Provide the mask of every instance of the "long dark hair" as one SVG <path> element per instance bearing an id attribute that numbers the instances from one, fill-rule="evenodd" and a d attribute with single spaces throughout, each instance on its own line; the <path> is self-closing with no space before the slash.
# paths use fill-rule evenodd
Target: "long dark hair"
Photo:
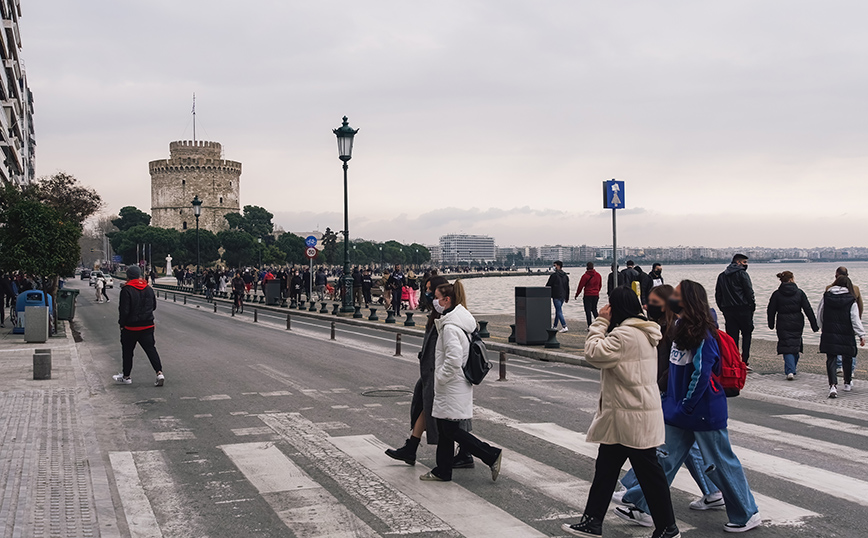
<path id="1" fill-rule="evenodd" d="M 610 332 L 626 320 L 632 318 L 639 318 L 645 320 L 642 307 L 638 297 L 633 290 L 625 287 L 614 288 L 609 298 L 609 303 L 611 307 L 611 317 L 609 326 L 607 332 Z"/>
<path id="2" fill-rule="evenodd" d="M 710 331 L 714 334 L 716 326 L 711 314 L 707 293 L 703 286 L 696 282 L 683 279 L 680 283 L 681 295 L 681 301 L 683 308 L 680 319 L 675 328 L 673 340 L 678 349 L 687 351 L 696 349 L 706 338 Z"/>
<path id="3" fill-rule="evenodd" d="M 425 285 L 430 285 L 432 292 L 437 289 L 437 287 L 448 283 L 448 280 L 442 276 L 437 275 L 429 277 Z M 440 317 L 440 314 L 431 305 L 431 310 L 426 325 L 426 331 L 430 330 L 434 326 L 434 321 Z M 424 286 L 422 293 L 425 293 Z"/>
<path id="4" fill-rule="evenodd" d="M 843 287 L 847 289 L 849 293 L 855 296 L 855 290 L 852 283 L 851 279 L 847 276 L 842 275 L 838 276 L 833 284 L 833 286 Z"/>

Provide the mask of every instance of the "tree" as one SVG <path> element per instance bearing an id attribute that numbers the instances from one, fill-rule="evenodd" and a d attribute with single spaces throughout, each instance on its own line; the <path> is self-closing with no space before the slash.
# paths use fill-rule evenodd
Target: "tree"
<path id="1" fill-rule="evenodd" d="M 119 210 L 119 218 L 112 220 L 111 223 L 121 231 L 125 231 L 136 226 L 148 226 L 151 220 L 151 216 L 133 206 L 125 206 Z"/>
<path id="2" fill-rule="evenodd" d="M 145 225 L 138 225 L 123 231 L 114 232 L 108 234 L 112 248 L 120 256 L 125 264 L 137 264 L 137 245 L 150 245 L 150 255 L 155 266 L 161 266 L 167 255 L 171 254 L 174 259 L 178 254 L 181 233 L 174 229 L 158 228 Z"/>
<path id="3" fill-rule="evenodd" d="M 51 176 L 43 177 L 22 189 L 23 197 L 40 201 L 54 208 L 64 220 L 71 221 L 82 227 L 85 220 L 92 215 L 99 211 L 102 206 L 102 199 L 95 190 L 80 185 L 74 176 L 61 172 Z"/>
<path id="4" fill-rule="evenodd" d="M 230 213 L 224 216 L 231 229 L 243 231 L 255 238 L 264 238 L 273 232 L 274 226 L 272 222 L 273 214 L 261 207 L 248 205 L 243 207 L 243 215 L 238 213 Z"/>
<path id="5" fill-rule="evenodd" d="M 258 260 L 257 242 L 251 235 L 243 231 L 235 229 L 231 229 L 218 232 L 217 237 L 224 251 L 223 256 L 223 261 L 230 267 L 238 268 L 247 265 L 251 265 Z"/>
<path id="6" fill-rule="evenodd" d="M 221 243 L 217 235 L 210 231 L 200 229 L 198 245 L 199 249 L 199 262 L 202 267 L 207 267 L 213 264 L 221 258 L 219 251 Z M 194 230 L 188 230 L 180 234 L 178 246 L 173 256 L 181 265 L 196 265 L 197 261 L 197 232 Z"/>
<path id="7" fill-rule="evenodd" d="M 337 243 L 337 234 L 328 227 L 327 227 L 321 238 L 322 249 L 321 254 L 325 263 L 334 264 L 339 263 L 343 261 L 343 256 L 342 252 L 338 252 Z"/>
<path id="8" fill-rule="evenodd" d="M 285 261 L 291 264 L 304 263 L 308 260 L 304 254 L 306 246 L 303 238 L 288 232 L 280 235 L 276 241 L 276 245 L 281 251 L 285 253 Z"/>

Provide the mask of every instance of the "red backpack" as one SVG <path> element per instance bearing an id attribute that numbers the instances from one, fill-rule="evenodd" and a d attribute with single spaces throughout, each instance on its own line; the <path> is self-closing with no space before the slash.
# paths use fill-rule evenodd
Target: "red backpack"
<path id="1" fill-rule="evenodd" d="M 732 337 L 724 332 L 718 331 L 717 335 L 720 351 L 721 362 L 720 363 L 720 374 L 714 374 L 714 378 L 720 386 L 722 386 L 727 397 L 734 397 L 738 396 L 745 385 L 747 376 L 747 366 L 743 361 L 739 350 Z"/>

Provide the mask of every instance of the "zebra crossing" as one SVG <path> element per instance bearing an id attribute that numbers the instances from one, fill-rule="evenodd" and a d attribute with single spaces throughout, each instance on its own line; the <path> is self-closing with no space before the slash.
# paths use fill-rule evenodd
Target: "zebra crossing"
<path id="1" fill-rule="evenodd" d="M 217 447 L 274 511 L 282 523 L 298 538 L 371 538 L 391 535 L 495 538 L 551 536 L 539 529 L 546 520 L 568 521 L 580 516 L 590 487 L 589 476 L 577 476 L 506 446 L 501 481 L 491 487 L 520 489 L 537 498 L 548 499 L 552 505 L 569 507 L 568 513 L 540 514 L 541 518 L 521 518 L 460 484 L 460 480 L 449 483 L 424 483 L 417 478 L 429 469 L 421 465 L 410 467 L 386 458 L 382 453 L 388 446 L 374 434 L 352 435 L 313 422 L 300 413 L 275 412 L 256 415 L 264 426 L 243 431 L 244 442 L 225 444 Z M 171 515 L 162 514 L 159 500 L 141 484 L 163 460 L 162 451 L 110 452 L 118 490 L 132 538 L 157 538 L 188 535 L 174 530 Z M 744 447 L 733 446 L 746 469 L 858 506 L 868 506 L 868 482 Z M 596 457 L 597 445 L 585 442 L 585 434 L 553 423 L 525 423 L 478 406 L 475 419 L 495 423 L 590 461 Z M 774 492 L 753 490 L 766 527 L 803 527 L 822 515 L 795 499 L 779 499 Z M 731 430 L 745 436 L 769 439 L 823 456 L 834 450 L 858 458 L 865 454 L 857 448 L 732 420 Z M 866 436 L 868 429 L 851 423 L 796 414 L 775 416 L 814 427 Z M 709 522 L 697 523 L 697 514 L 690 514 L 693 524 L 679 519 L 679 527 L 687 536 L 719 531 L 720 517 L 706 516 Z M 611 516 L 606 521 L 607 535 L 631 537 L 648 536 L 648 529 L 632 526 Z M 687 472 L 681 471 L 671 487 L 694 496 L 702 495 Z M 329 479 L 329 489 L 301 467 L 299 457 Z M 157 478 L 164 491 L 172 488 L 170 476 L 165 472 Z M 339 499 L 348 497 L 356 501 L 350 506 Z M 255 435 L 268 435 L 269 441 L 255 440 Z M 684 508 L 676 507 L 676 515 L 686 516 Z M 243 502 L 249 499 L 236 499 L 221 502 Z"/>

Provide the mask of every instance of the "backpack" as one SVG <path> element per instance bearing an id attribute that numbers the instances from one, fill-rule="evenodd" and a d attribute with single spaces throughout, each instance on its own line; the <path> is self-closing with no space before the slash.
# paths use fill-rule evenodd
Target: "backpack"
<path id="1" fill-rule="evenodd" d="M 745 385 L 747 376 L 747 367 L 743 361 L 739 350 L 732 337 L 724 332 L 718 331 L 717 336 L 721 354 L 720 375 L 713 374 L 714 379 L 722 386 L 727 397 L 734 397 L 738 396 Z"/>
<path id="2" fill-rule="evenodd" d="M 464 376 L 468 381 L 474 385 L 479 385 L 483 380 L 492 367 L 487 357 L 487 349 L 482 339 L 479 335 L 478 329 L 467 335 L 470 343 L 469 355 L 463 367 Z"/>

